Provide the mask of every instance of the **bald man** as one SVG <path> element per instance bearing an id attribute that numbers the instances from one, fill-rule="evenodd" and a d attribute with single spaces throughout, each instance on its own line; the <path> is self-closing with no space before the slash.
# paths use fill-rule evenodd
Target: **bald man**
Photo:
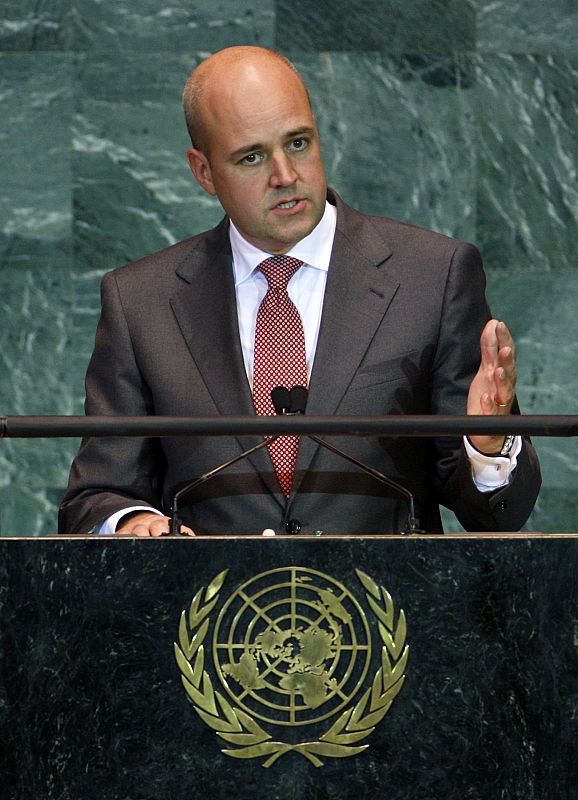
<path id="1" fill-rule="evenodd" d="M 508 414 L 515 410 L 515 347 L 506 324 L 490 318 L 484 296 L 485 283 L 479 254 L 473 246 L 385 218 L 368 217 L 350 208 L 326 184 L 318 132 L 308 93 L 295 67 L 277 52 L 255 47 L 230 47 L 201 62 L 188 79 L 182 99 L 192 145 L 187 154 L 190 167 L 201 188 L 220 201 L 226 216 L 216 228 L 108 274 L 102 282 L 102 314 L 87 378 L 87 414 L 203 416 L 255 414 L 253 391 L 257 316 L 269 287 L 261 265 L 273 256 L 289 256 L 299 264 L 286 289 L 303 331 L 310 414 Z M 279 532 L 386 533 L 404 530 L 405 500 L 308 440 L 301 439 L 289 490 L 281 485 L 269 454 L 264 449 L 203 486 L 182 510 L 187 534 L 253 534 L 269 528 Z M 424 530 L 442 533 L 439 503 L 451 507 L 467 530 L 518 530 L 529 516 L 540 486 L 539 466 L 531 444 L 518 437 L 473 436 L 468 439 L 415 440 L 350 439 L 340 442 L 352 455 L 393 478 L 412 492 Z M 60 532 L 158 536 L 168 530 L 167 508 L 176 489 L 258 441 L 254 437 L 208 438 L 152 440 L 91 439 L 84 441 L 72 469 L 60 516 Z"/>

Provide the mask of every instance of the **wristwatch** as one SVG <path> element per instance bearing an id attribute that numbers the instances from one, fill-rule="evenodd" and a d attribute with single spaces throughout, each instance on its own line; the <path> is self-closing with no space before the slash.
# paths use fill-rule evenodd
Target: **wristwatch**
<path id="1" fill-rule="evenodd" d="M 507 435 L 504 442 L 499 454 L 501 456 L 507 456 L 511 450 L 514 444 L 515 440 L 515 435 Z"/>

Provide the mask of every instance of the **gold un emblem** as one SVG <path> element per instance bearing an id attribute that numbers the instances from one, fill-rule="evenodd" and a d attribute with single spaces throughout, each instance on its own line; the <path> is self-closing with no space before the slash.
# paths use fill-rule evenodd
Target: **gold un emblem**
<path id="1" fill-rule="evenodd" d="M 370 626 L 364 608 L 348 588 L 328 575 L 308 568 L 294 566 L 266 571 L 250 578 L 223 600 L 221 594 L 229 570 L 225 570 L 194 595 L 189 609 L 181 613 L 178 644 L 173 645 L 185 690 L 199 717 L 229 745 L 222 753 L 240 759 L 264 758 L 263 766 L 270 767 L 279 757 L 293 750 L 318 767 L 323 765 L 322 757 L 346 757 L 358 754 L 370 745 L 363 743 L 386 714 L 403 684 L 408 656 L 405 615 L 401 609 L 395 621 L 395 607 L 389 593 L 361 570 L 355 571 L 374 619 L 381 644 L 371 674 L 372 646 Z"/>

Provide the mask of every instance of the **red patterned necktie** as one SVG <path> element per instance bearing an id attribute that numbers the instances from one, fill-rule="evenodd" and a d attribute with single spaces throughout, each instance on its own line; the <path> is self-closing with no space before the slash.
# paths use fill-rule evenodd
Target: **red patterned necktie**
<path id="1" fill-rule="evenodd" d="M 260 415 L 274 415 L 275 411 L 271 398 L 271 390 L 279 385 L 289 389 L 297 385 L 307 387 L 307 369 L 304 330 L 298 310 L 288 295 L 287 288 L 289 280 L 302 265 L 303 261 L 281 255 L 271 257 L 262 262 L 258 267 L 266 277 L 269 288 L 258 310 L 255 339 L 253 395 L 256 412 Z M 290 494 L 299 441 L 299 436 L 282 436 L 270 444 L 268 449 L 282 490 L 286 497 Z"/>

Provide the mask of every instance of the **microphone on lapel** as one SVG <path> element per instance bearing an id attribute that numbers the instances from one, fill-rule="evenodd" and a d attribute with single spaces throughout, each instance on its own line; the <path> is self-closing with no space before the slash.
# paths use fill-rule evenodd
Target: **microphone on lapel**
<path id="1" fill-rule="evenodd" d="M 375 469 L 354 458 L 325 440 L 313 434 L 303 434 L 319 445 L 346 460 L 356 466 L 364 472 L 404 497 L 408 504 L 408 519 L 406 528 L 401 534 L 414 534 L 421 533 L 419 520 L 415 513 L 415 504 L 413 494 L 402 485 Z M 308 389 L 302 386 L 295 386 L 290 390 L 284 387 L 277 387 L 272 390 L 271 397 L 276 413 L 282 415 L 290 415 L 305 414 L 308 395 Z"/>

